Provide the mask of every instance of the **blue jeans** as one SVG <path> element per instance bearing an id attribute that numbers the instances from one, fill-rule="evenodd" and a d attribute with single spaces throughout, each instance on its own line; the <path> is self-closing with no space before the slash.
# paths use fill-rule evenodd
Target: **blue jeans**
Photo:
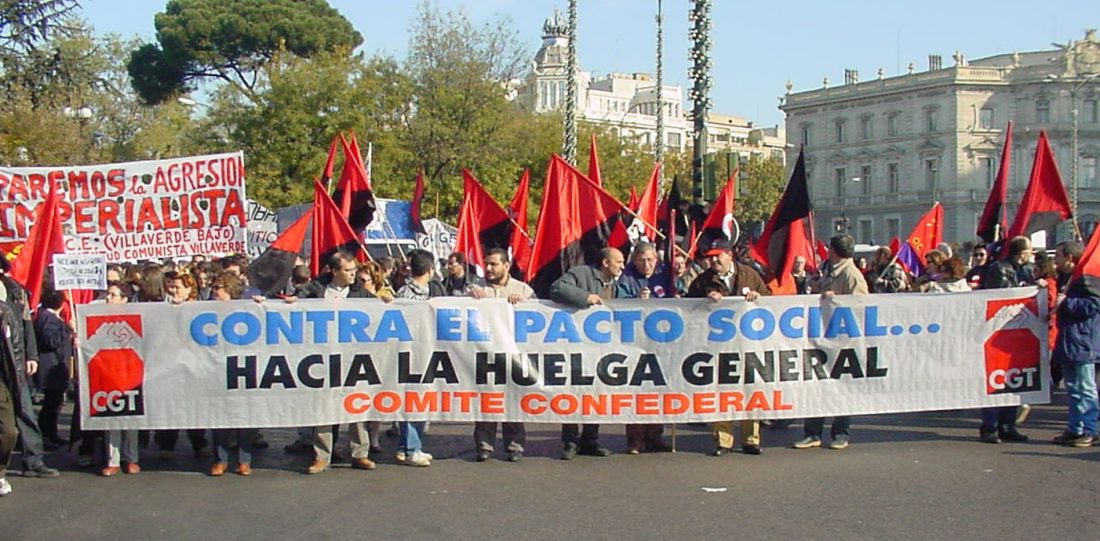
<path id="1" fill-rule="evenodd" d="M 411 422 L 404 421 L 399 422 L 400 434 L 400 443 L 398 451 L 403 451 L 409 455 L 422 450 L 422 436 L 425 425 L 424 421 L 416 422 Z"/>
<path id="2" fill-rule="evenodd" d="M 1069 400 L 1068 405 L 1068 414 L 1067 431 L 1076 434 L 1097 434 L 1097 423 L 1100 406 L 1098 402 L 1098 396 L 1095 365 L 1091 364 L 1068 364 L 1062 364 L 1062 372 Z"/>

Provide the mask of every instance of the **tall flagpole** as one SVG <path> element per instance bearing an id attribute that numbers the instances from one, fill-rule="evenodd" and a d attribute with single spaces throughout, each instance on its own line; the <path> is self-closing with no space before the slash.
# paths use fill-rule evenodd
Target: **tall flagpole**
<path id="1" fill-rule="evenodd" d="M 577 68 L 576 49 L 577 0 L 570 0 L 568 11 L 568 38 L 566 68 L 566 92 L 564 122 L 564 139 L 562 155 L 565 161 L 572 165 L 576 165 L 577 130 L 575 112 L 577 105 L 576 79 L 575 74 Z"/>

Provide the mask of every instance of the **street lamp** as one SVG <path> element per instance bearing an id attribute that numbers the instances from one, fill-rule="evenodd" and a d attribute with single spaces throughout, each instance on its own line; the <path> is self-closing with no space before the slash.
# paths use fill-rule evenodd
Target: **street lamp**
<path id="1" fill-rule="evenodd" d="M 190 98 L 181 96 L 176 99 L 178 103 L 187 107 L 203 107 L 208 109 L 213 108 L 208 104 L 204 103 Z"/>
<path id="2" fill-rule="evenodd" d="M 645 103 L 640 102 L 630 105 L 627 110 L 622 116 L 619 123 L 618 129 L 619 141 L 621 146 L 623 139 L 623 133 L 626 117 L 632 112 L 644 104 Z"/>
<path id="3" fill-rule="evenodd" d="M 1100 77 L 1100 71 L 1080 78 L 1065 78 L 1052 73 L 1045 78 L 1049 81 L 1056 82 L 1060 81 L 1068 84 L 1072 103 L 1072 138 L 1071 179 L 1072 201 L 1072 210 L 1075 229 L 1078 217 L 1078 193 L 1079 183 L 1078 179 L 1079 113 L 1078 93 L 1086 85 Z"/>

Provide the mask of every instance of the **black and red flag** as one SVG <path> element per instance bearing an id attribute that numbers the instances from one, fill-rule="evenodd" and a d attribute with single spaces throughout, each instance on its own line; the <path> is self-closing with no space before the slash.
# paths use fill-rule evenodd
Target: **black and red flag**
<path id="1" fill-rule="evenodd" d="M 507 210 L 516 226 L 513 233 L 510 244 L 512 256 L 512 275 L 518 279 L 523 279 L 526 271 L 529 266 L 532 252 L 532 240 L 528 233 L 528 207 L 530 176 L 529 170 L 525 169 L 522 175 L 516 192 Z"/>
<path id="2" fill-rule="evenodd" d="M 425 183 L 422 170 L 418 170 L 416 178 L 413 196 L 411 206 L 411 220 L 414 231 L 423 234 L 427 233 L 422 221 L 422 204 L 425 191 Z"/>
<path id="3" fill-rule="evenodd" d="M 1050 229 L 1059 223 L 1072 217 L 1072 210 L 1046 134 L 1044 130 L 1040 132 L 1029 183 L 1014 220 L 1007 232 L 1005 238 L 1010 239 L 1016 236 L 1028 236 L 1038 231 Z"/>
<path id="4" fill-rule="evenodd" d="M 551 283 L 573 266 L 598 263 L 600 249 L 610 246 L 625 250 L 628 242 L 620 215 L 625 208 L 620 202 L 557 155 L 552 155 L 548 168 L 530 267 L 527 271 L 527 280 L 540 297 L 548 296 Z"/>
<path id="5" fill-rule="evenodd" d="M 720 192 L 717 198 L 713 201 L 710 213 L 704 222 L 700 233 L 698 245 L 709 246 L 716 240 L 736 241 L 735 235 L 739 233 L 735 228 L 734 212 L 736 195 L 736 180 L 739 176 L 736 169 L 729 177 L 727 182 Z"/>
<path id="6" fill-rule="evenodd" d="M 357 142 L 352 134 L 350 142 L 341 136 L 341 142 L 345 156 L 344 166 L 337 187 L 331 196 L 354 231 L 362 231 L 372 220 L 377 207 L 370 182 L 369 176 L 363 164 Z"/>
<path id="7" fill-rule="evenodd" d="M 804 149 L 799 155 L 788 184 L 775 210 L 766 225 L 762 236 L 751 248 L 752 256 L 768 270 L 771 276 L 769 286 L 775 294 L 793 294 L 797 292 L 791 272 L 795 257 L 813 252 L 812 246 L 807 249 L 808 239 L 806 232 L 806 221 L 810 214 L 810 206 L 805 168 Z"/>
<path id="8" fill-rule="evenodd" d="M 603 183 L 602 182 L 595 134 L 592 134 L 590 141 L 590 153 L 588 165 L 588 178 L 598 185 L 602 187 Z"/>
<path id="9" fill-rule="evenodd" d="M 458 228 L 455 251 L 465 254 L 468 264 L 477 269 L 479 275 L 484 275 L 484 255 L 492 248 L 508 249 L 513 233 L 512 223 L 507 213 L 492 197 L 468 170 L 463 170 L 464 194 L 458 222 Z"/>
<path id="10" fill-rule="evenodd" d="M 261 291 L 264 296 L 275 297 L 282 294 L 291 276 L 296 262 L 300 255 L 306 234 L 309 229 L 313 216 L 313 212 L 306 212 L 276 238 L 266 250 L 248 266 L 247 273 L 249 283 Z"/>
<path id="11" fill-rule="evenodd" d="M 319 181 L 315 180 L 315 198 L 312 212 L 313 218 L 311 259 L 310 263 L 311 273 L 315 276 L 319 275 L 330 257 L 338 250 L 344 250 L 354 254 L 361 261 L 366 261 L 367 257 L 357 236 L 324 187 Z"/>
<path id="12" fill-rule="evenodd" d="M 1008 179 L 1011 157 L 1012 131 L 1012 121 L 1007 123 L 1005 143 L 1002 152 L 1000 165 L 992 188 L 978 223 L 976 234 L 987 243 L 995 242 L 1005 235 L 1006 226 Z"/>

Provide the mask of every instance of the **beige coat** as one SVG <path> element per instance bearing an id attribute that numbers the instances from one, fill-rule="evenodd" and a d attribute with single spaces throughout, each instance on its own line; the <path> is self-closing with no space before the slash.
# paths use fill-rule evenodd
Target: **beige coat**
<path id="1" fill-rule="evenodd" d="M 850 257 L 842 260 L 832 268 L 830 273 L 822 279 L 821 291 L 831 291 L 838 295 L 852 294 L 857 295 L 865 295 L 870 294 L 864 277 Z"/>

